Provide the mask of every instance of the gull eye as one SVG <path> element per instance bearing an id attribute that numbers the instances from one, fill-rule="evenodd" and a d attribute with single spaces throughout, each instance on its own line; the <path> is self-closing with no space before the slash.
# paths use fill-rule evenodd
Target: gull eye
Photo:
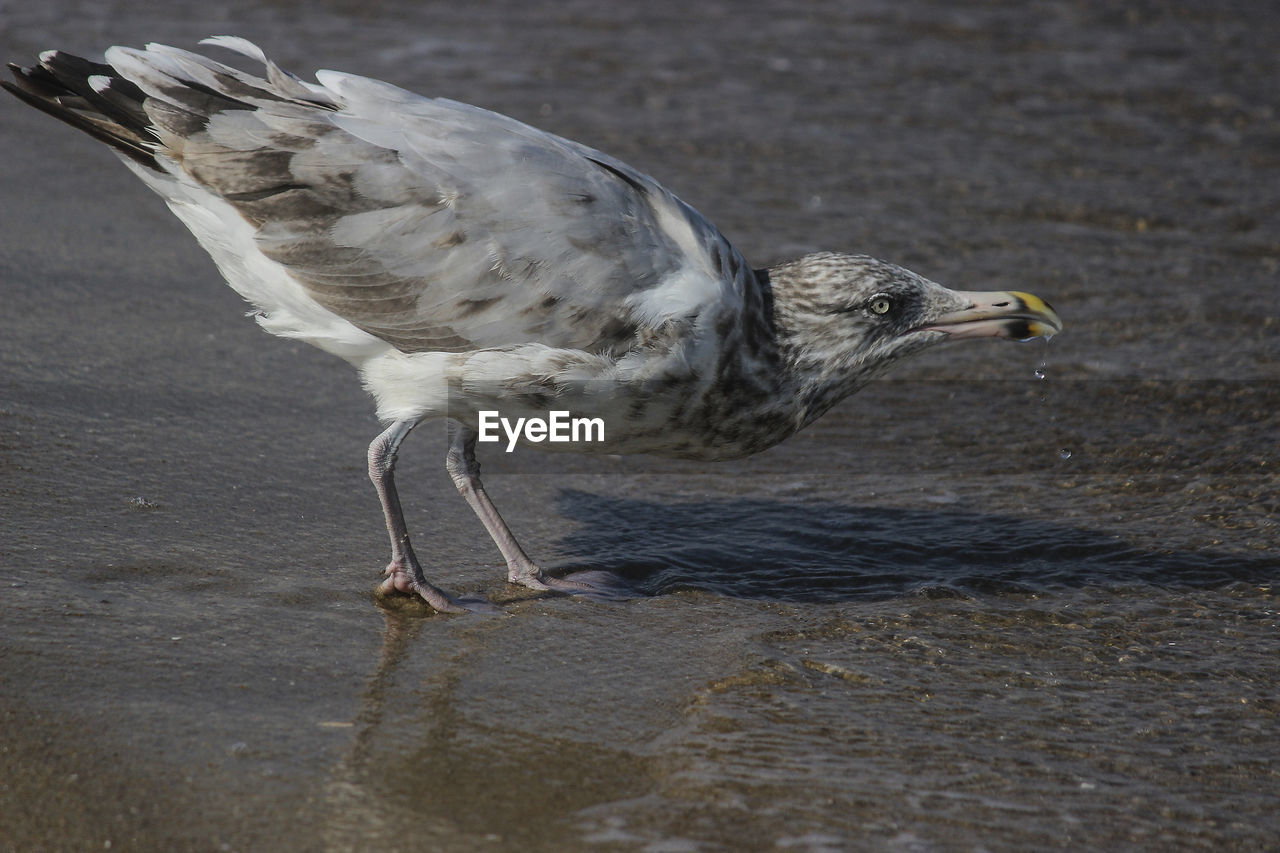
<path id="1" fill-rule="evenodd" d="M 868 309 L 875 315 L 885 315 L 891 310 L 892 304 L 890 299 L 887 295 L 879 294 L 870 299 L 867 304 Z"/>

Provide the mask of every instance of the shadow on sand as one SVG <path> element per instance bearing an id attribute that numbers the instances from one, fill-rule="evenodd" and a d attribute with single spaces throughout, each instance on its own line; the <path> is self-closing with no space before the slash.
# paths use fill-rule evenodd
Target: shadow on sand
<path id="1" fill-rule="evenodd" d="M 562 574 L 580 567 L 605 568 L 622 576 L 642 595 L 660 595 L 683 589 L 698 589 L 732 597 L 795 602 L 829 602 L 882 599 L 905 595 L 960 597 L 977 594 L 1039 593 L 1063 588 L 1147 584 L 1168 588 L 1214 588 L 1237 582 L 1259 583 L 1275 580 L 1280 573 L 1275 559 L 1214 550 L 1166 551 L 1136 546 L 1116 535 L 1052 522 L 953 510 L 882 508 L 823 502 L 795 503 L 762 499 L 732 499 L 677 503 L 625 499 L 567 490 L 559 496 L 558 512 L 579 522 L 580 528 L 558 543 L 568 556 L 555 571 Z"/>

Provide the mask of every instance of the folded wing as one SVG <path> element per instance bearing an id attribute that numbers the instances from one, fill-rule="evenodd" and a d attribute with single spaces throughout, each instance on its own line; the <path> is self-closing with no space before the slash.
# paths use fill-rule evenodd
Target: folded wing
<path id="1" fill-rule="evenodd" d="M 599 152 L 489 111 L 449 100 L 426 98 L 380 81 L 322 70 L 315 85 L 287 75 L 241 38 L 212 40 L 265 63 L 265 77 L 254 76 L 197 54 L 155 44 L 143 50 L 111 48 L 104 66 L 54 52 L 42 56 L 42 68 L 25 71 L 28 89 L 43 89 L 45 99 L 72 113 L 137 161 L 190 181 L 232 206 L 254 229 L 254 244 L 266 258 L 284 268 L 316 304 L 405 352 L 489 348 L 533 342 L 619 355 L 656 328 L 741 311 L 743 303 L 760 303 L 760 286 L 743 258 L 712 225 L 650 178 Z"/>

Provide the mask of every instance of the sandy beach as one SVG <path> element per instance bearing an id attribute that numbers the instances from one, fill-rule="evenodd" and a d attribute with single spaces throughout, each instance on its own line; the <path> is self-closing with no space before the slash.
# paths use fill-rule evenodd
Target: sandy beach
<path id="1" fill-rule="evenodd" d="M 1025 289 L 1051 300 L 1067 327 L 1050 345 L 970 343 L 929 353 L 861 392 L 790 442 L 751 459 L 717 465 L 520 451 L 481 456 L 491 493 L 531 554 L 556 571 L 603 567 L 629 577 L 643 594 L 624 604 L 541 597 L 505 584 L 502 560 L 444 472 L 444 427 L 424 424 L 405 444 L 397 476 L 418 551 L 444 586 L 500 603 L 502 615 L 439 617 L 417 603 L 374 601 L 388 546 L 364 454 L 379 425 L 353 370 L 325 353 L 262 333 L 181 224 L 102 146 L 7 97 L 0 99 L 0 676 L 0 850 L 599 851 L 1265 850 L 1280 846 L 1277 458 L 1280 129 L 1276 12 L 1260 3 L 1153 6 L 907 2 L 690 4 L 189 3 L 56 2 L 0 11 L 2 58 L 27 65 L 46 47 L 98 55 L 106 46 L 242 34 L 302 77 L 329 66 L 490 108 L 606 151 L 653 175 L 712 220 L 756 266 L 821 248 L 868 252 L 963 290 Z"/>

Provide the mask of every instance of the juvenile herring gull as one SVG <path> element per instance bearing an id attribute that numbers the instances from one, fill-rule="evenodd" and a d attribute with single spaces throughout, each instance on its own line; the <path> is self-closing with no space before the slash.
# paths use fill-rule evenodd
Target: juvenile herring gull
<path id="1" fill-rule="evenodd" d="M 898 266 L 865 256 L 824 252 L 756 271 L 712 224 L 650 177 L 598 151 L 486 110 L 350 74 L 320 70 L 313 84 L 287 74 L 244 38 L 216 37 L 204 42 L 235 51 L 264 66 L 258 77 L 198 54 L 162 45 L 108 48 L 104 64 L 49 50 L 3 85 L 17 97 L 108 144 L 189 228 L 235 290 L 255 307 L 257 323 L 272 334 L 306 341 L 353 363 L 387 427 L 368 447 L 369 473 L 382 504 L 392 547 L 382 591 L 418 594 L 438 611 L 480 609 L 485 603 L 456 598 L 431 584 L 412 548 L 393 478 L 397 449 L 413 427 L 428 417 L 453 421 L 446 469 L 505 557 L 509 581 L 536 589 L 591 593 L 592 581 L 547 575 L 526 555 L 486 494 L 474 454 L 482 410 L 514 419 L 564 411 L 603 422 L 603 440 L 571 445 L 572 450 L 721 460 L 743 457 L 773 446 L 814 420 L 894 361 L 943 341 L 979 337 L 1030 338 L 1059 332 L 1062 323 L 1046 302 L 1025 292 L 954 292 Z"/>

